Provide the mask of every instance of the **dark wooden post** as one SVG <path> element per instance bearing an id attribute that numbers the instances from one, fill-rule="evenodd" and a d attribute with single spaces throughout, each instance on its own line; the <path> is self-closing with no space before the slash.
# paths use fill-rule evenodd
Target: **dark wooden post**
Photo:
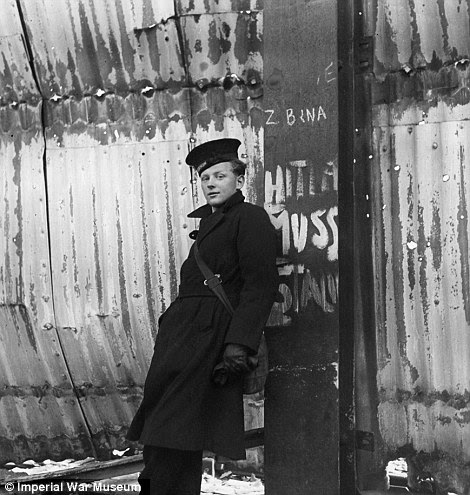
<path id="1" fill-rule="evenodd" d="M 265 205 L 279 231 L 281 288 L 285 301 L 276 304 L 266 332 L 270 353 L 270 374 L 266 391 L 265 418 L 265 460 L 266 489 L 268 495 L 335 495 L 339 494 L 338 362 L 338 168 L 337 5 L 335 1 L 271 0 L 265 3 L 264 14 L 265 51 L 264 60 L 265 87 L 264 106 L 266 114 L 265 137 Z"/>

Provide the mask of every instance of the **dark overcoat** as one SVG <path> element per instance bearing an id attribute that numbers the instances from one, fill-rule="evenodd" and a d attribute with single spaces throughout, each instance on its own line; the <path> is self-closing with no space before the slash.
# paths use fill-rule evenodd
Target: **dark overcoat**
<path id="1" fill-rule="evenodd" d="M 221 360 L 225 344 L 230 343 L 241 344 L 256 352 L 266 322 L 278 289 L 278 274 L 276 266 L 276 245 L 274 229 L 264 209 L 246 202 L 238 190 L 221 208 L 213 213 L 209 204 L 198 209 L 187 216 L 201 218 L 199 230 L 196 240 L 202 258 L 215 274 L 220 274 L 224 288 L 235 309 L 233 318 L 204 283 L 204 278 L 194 258 L 193 246 L 182 267 L 178 297 L 161 317 L 152 360 L 145 384 L 143 401 L 129 429 L 128 438 L 143 444 L 185 450 L 206 450 L 234 459 L 245 459 L 242 379 L 238 378 L 221 387 L 212 382 L 213 367 Z"/>

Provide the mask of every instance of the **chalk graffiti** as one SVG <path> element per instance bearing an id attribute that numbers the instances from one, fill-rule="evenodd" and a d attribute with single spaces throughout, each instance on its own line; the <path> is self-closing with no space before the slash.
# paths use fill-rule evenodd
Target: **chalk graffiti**
<path id="1" fill-rule="evenodd" d="M 279 291 L 283 297 L 283 302 L 276 302 L 273 307 L 268 321 L 267 326 L 286 326 L 292 323 L 292 319 L 301 311 L 305 309 L 309 304 L 316 304 L 324 313 L 333 313 L 336 309 L 338 298 L 338 289 L 339 279 L 337 270 L 327 271 L 323 270 L 315 275 L 303 265 L 290 264 L 279 268 L 279 271 L 282 281 L 279 287 Z"/>
<path id="2" fill-rule="evenodd" d="M 266 170 L 265 175 L 265 202 L 272 205 L 277 204 L 284 205 L 287 199 L 294 197 L 311 196 L 331 191 L 337 191 L 338 185 L 338 168 L 336 159 L 329 161 L 321 167 L 314 167 L 308 164 L 306 160 L 290 161 L 289 166 L 284 168 L 279 165 L 276 167 L 275 178 L 270 170 Z"/>
<path id="3" fill-rule="evenodd" d="M 319 250 L 326 250 L 327 260 L 331 262 L 338 260 L 338 229 L 335 219 L 338 214 L 338 207 L 334 206 L 328 209 L 320 209 L 315 211 L 310 214 L 309 218 L 303 213 L 294 213 L 290 214 L 286 209 L 277 215 L 271 212 L 268 205 L 266 209 L 270 215 L 271 221 L 276 229 L 281 231 L 282 239 L 282 250 L 284 255 L 288 254 L 293 246 L 297 253 L 302 253 L 309 244 Z"/>
<path id="4" fill-rule="evenodd" d="M 281 118 L 290 126 L 301 123 L 305 124 L 318 122 L 322 120 L 327 120 L 327 115 L 322 105 L 318 105 L 317 107 L 313 106 L 309 108 L 299 108 L 301 109 L 287 108 L 285 111 L 285 115 Z M 267 115 L 266 125 L 279 125 L 281 122 L 279 112 L 273 109 L 266 109 L 265 112 Z"/>
<path id="5" fill-rule="evenodd" d="M 326 252 L 326 260 L 330 262 L 338 261 L 338 230 L 336 220 L 338 213 L 336 196 L 338 176 L 337 160 L 328 161 L 323 167 L 314 167 L 308 164 L 306 160 L 290 161 L 287 167 L 276 166 L 275 178 L 270 170 L 265 171 L 265 209 L 269 214 L 272 222 L 276 229 L 281 232 L 282 244 L 282 255 L 288 255 L 293 247 L 296 253 L 301 253 L 309 246 L 317 250 Z M 311 204 L 316 197 L 322 203 L 326 193 L 334 193 L 328 204 Z"/>

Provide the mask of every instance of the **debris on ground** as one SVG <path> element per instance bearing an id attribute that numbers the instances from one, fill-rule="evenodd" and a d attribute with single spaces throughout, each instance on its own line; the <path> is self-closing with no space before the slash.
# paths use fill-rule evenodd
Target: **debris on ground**
<path id="1" fill-rule="evenodd" d="M 263 482 L 254 475 L 248 476 L 237 476 L 230 472 L 226 472 L 217 477 L 207 473 L 203 473 L 201 488 L 201 495 L 264 495 L 265 492 Z M 139 472 L 131 475 L 117 476 L 109 479 L 97 481 L 93 483 L 94 488 L 101 487 L 98 491 L 103 491 L 107 486 L 119 484 L 128 487 L 128 493 L 136 493 L 136 490 L 131 488 L 131 486 L 138 486 L 138 478 Z"/>
<path id="2" fill-rule="evenodd" d="M 237 479 L 232 473 L 228 472 L 223 474 L 218 478 L 205 473 L 202 478 L 201 493 L 205 495 L 264 495 L 265 491 L 263 482 L 254 475 L 250 477 L 242 477 L 241 479 Z"/>
<path id="3" fill-rule="evenodd" d="M 88 457 L 81 460 L 67 459 L 60 461 L 54 461 L 49 459 L 45 460 L 41 463 L 39 463 L 33 460 L 27 460 L 21 463 L 16 464 L 11 462 L 5 464 L 4 468 L 10 472 L 20 474 L 25 474 L 31 476 L 54 473 L 80 467 L 95 460 L 93 457 Z"/>

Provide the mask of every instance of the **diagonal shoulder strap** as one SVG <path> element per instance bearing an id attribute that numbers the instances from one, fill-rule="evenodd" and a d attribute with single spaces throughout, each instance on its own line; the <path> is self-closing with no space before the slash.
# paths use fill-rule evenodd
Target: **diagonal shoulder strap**
<path id="1" fill-rule="evenodd" d="M 198 249 L 197 242 L 195 242 L 194 247 L 194 256 L 200 270 L 205 278 L 204 284 L 208 286 L 220 300 L 230 314 L 233 316 L 234 310 L 232 306 L 222 285 L 220 275 L 214 274 L 201 257 Z"/>

